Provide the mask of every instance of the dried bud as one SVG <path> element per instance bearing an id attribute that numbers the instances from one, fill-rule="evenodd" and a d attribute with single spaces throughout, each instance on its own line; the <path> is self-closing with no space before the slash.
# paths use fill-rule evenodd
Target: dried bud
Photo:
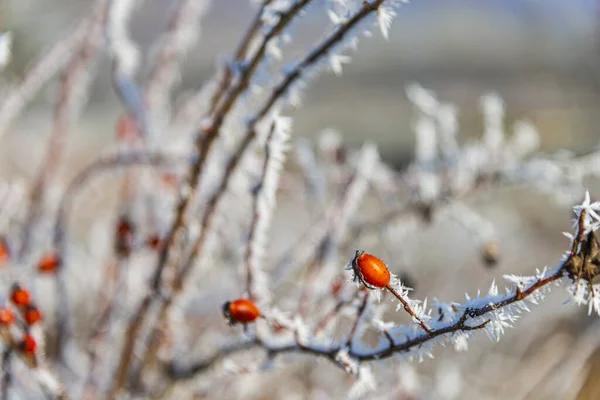
<path id="1" fill-rule="evenodd" d="M 482 249 L 482 258 L 484 262 L 487 267 L 494 267 L 498 263 L 500 256 L 500 244 L 496 241 L 488 241 L 483 244 Z"/>
<path id="2" fill-rule="evenodd" d="M 151 248 L 153 250 L 155 250 L 159 249 L 162 243 L 161 237 L 156 233 L 152 233 L 154 234 L 149 235 L 146 241 L 147 246 Z"/>

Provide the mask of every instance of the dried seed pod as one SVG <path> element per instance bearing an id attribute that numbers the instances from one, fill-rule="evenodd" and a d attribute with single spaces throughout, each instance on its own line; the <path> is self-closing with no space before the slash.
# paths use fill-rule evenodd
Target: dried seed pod
<path id="1" fill-rule="evenodd" d="M 481 250 L 482 252 L 482 258 L 487 267 L 494 267 L 498 263 L 500 256 L 500 246 L 498 242 L 491 240 L 493 241 L 488 241 L 484 243 Z"/>

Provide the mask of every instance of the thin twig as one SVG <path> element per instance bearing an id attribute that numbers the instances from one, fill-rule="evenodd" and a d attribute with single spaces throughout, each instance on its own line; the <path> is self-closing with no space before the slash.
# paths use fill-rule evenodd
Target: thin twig
<path id="1" fill-rule="evenodd" d="M 92 64 L 96 58 L 102 44 L 102 29 L 106 16 L 108 0 L 98 0 L 91 16 L 84 21 L 87 31 L 87 35 L 72 58 L 68 66 L 62 71 L 60 85 L 54 115 L 54 121 L 46 154 L 31 189 L 28 211 L 22 231 L 21 244 L 18 259 L 23 260 L 29 250 L 32 231 L 42 211 L 46 189 L 50 186 L 64 155 L 66 141 L 74 115 L 74 111 L 88 91 L 92 76 L 90 72 Z"/>
<path id="2" fill-rule="evenodd" d="M 246 249 L 244 253 L 244 258 L 246 290 L 250 299 L 254 300 L 258 297 L 258 293 L 255 293 L 253 286 L 255 275 L 255 271 L 259 266 L 253 264 L 254 250 L 253 243 L 256 239 L 257 231 L 260 215 L 260 198 L 259 200 L 260 192 L 263 190 L 265 178 L 270 160 L 271 156 L 269 146 L 275 132 L 276 124 L 273 122 L 267 137 L 265 147 L 265 153 L 262 170 L 262 175 L 258 184 L 258 189 L 253 194 L 252 215 Z"/>
<path id="3" fill-rule="evenodd" d="M 383 348 L 367 351 L 348 348 L 348 356 L 357 361 L 373 361 L 388 358 L 398 353 L 404 353 L 421 346 L 432 340 L 444 335 L 464 331 L 472 331 L 482 329 L 488 324 L 489 320 L 471 325 L 466 323 L 473 319 L 483 317 L 489 313 L 523 300 L 542 288 L 564 277 L 564 270 L 561 266 L 556 273 L 546 278 L 538 280 L 524 290 L 515 289 L 513 294 L 498 302 L 472 308 L 465 308 L 460 317 L 448 325 L 438 328 L 407 338 L 403 341 L 395 344 L 389 332 L 384 332 L 389 345 Z M 331 347 L 313 346 L 296 342 L 292 344 L 279 346 L 271 346 L 257 336 L 254 340 L 254 347 L 259 347 L 269 352 L 273 356 L 282 353 L 298 352 L 324 357 L 337 365 L 336 356 L 346 345 L 335 345 Z M 204 372 L 224 356 L 246 350 L 251 346 L 245 342 L 245 346 L 232 350 L 231 346 L 226 349 L 227 354 L 216 353 L 210 357 L 185 368 L 176 366 L 173 361 L 166 367 L 172 380 L 189 379 Z"/>
<path id="4" fill-rule="evenodd" d="M 88 21 L 84 20 L 77 25 L 75 29 L 55 44 L 25 73 L 23 81 L 8 91 L 6 96 L 0 106 L 0 137 L 5 133 L 12 123 L 22 112 L 29 102 L 33 100 L 43 86 L 68 63 L 71 58 L 70 56 L 80 45 L 85 39 L 88 33 Z"/>
<path id="5" fill-rule="evenodd" d="M 389 284 L 385 288 L 391 293 L 401 302 L 403 306 L 405 311 L 420 325 L 425 332 L 431 333 L 431 329 L 421 320 L 411 308 L 406 300 Z"/>
<path id="6" fill-rule="evenodd" d="M 2 353 L 2 362 L 1 360 L 2 369 L 1 388 L 2 386 L 1 399 L 4 400 L 9 400 L 9 395 L 12 378 L 12 370 L 11 366 L 12 354 L 12 348 L 8 346 Z"/>

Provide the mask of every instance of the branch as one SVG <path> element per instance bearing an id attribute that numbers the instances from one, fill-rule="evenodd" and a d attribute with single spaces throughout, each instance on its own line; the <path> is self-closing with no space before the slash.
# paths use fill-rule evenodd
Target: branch
<path id="1" fill-rule="evenodd" d="M 335 358 L 340 351 L 347 351 L 347 356 L 358 362 L 382 360 L 398 353 L 407 353 L 428 343 L 442 336 L 447 336 L 460 332 L 468 332 L 483 329 L 490 323 L 490 319 L 481 321 L 487 314 L 522 301 L 552 283 L 564 277 L 564 263 L 555 274 L 539 279 L 523 290 L 515 289 L 513 294 L 500 300 L 477 307 L 463 307 L 464 311 L 454 322 L 434 328 L 427 332 L 412 336 L 408 335 L 404 341 L 394 344 L 392 332 L 387 331 L 383 333 L 388 342 L 388 346 L 368 352 L 364 352 L 350 348 L 347 343 L 340 345 L 325 346 L 299 343 L 296 339 L 293 343 L 282 345 L 269 345 L 268 340 L 257 337 L 254 340 L 254 346 L 250 346 L 246 341 L 245 346 L 234 347 L 230 346 L 218 351 L 210 357 L 194 363 L 187 367 L 177 367 L 174 361 L 168 364 L 169 377 L 174 380 L 189 379 L 204 372 L 215 363 L 224 357 L 239 352 L 244 351 L 251 347 L 259 347 L 263 349 L 273 356 L 278 354 L 295 352 L 324 357 L 339 366 L 343 366 Z M 355 331 L 356 323 L 351 330 Z M 364 302 L 360 310 L 364 310 Z"/>
<path id="2" fill-rule="evenodd" d="M 62 71 L 59 92 L 54 114 L 54 122 L 45 158 L 38 170 L 38 174 L 30 193 L 30 201 L 22 232 L 21 245 L 18 258 L 22 261 L 29 250 L 31 237 L 31 231 L 34 227 L 41 213 L 43 206 L 45 192 L 57 170 L 63 157 L 67 138 L 70 126 L 74 117 L 74 110 L 88 90 L 91 82 L 91 66 L 96 58 L 102 43 L 102 32 L 101 28 L 105 22 L 108 0 L 98 0 L 90 17 L 84 21 L 87 32 L 77 51 L 73 56 L 68 66 Z"/>

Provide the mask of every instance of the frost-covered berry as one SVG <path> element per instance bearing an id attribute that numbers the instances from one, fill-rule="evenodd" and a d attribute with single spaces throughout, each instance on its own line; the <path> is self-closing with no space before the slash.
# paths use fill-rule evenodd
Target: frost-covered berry
<path id="1" fill-rule="evenodd" d="M 370 289 L 383 288 L 389 284 L 391 276 L 386 264 L 380 259 L 361 250 L 357 250 L 356 254 L 352 262 L 352 267 L 354 274 L 354 280 L 358 280 Z"/>
<path id="2" fill-rule="evenodd" d="M 240 323 L 247 323 L 255 321 L 256 319 L 260 317 L 260 312 L 256 305 L 251 300 L 245 299 L 238 299 L 230 302 L 226 302 L 223 306 L 223 312 L 224 316 L 228 319 L 231 324 Z"/>

